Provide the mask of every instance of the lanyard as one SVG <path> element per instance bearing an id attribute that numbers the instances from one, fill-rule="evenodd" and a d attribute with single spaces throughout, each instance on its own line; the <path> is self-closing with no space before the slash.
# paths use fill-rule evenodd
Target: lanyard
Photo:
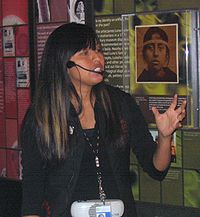
<path id="1" fill-rule="evenodd" d="M 95 145 L 93 144 L 92 143 L 89 138 L 85 131 L 83 131 L 84 137 L 87 142 L 91 148 L 94 155 L 94 157 L 96 169 L 97 178 L 99 191 L 99 196 L 100 200 L 103 202 L 104 206 L 105 204 L 106 195 L 104 189 L 103 191 L 102 180 L 102 176 L 100 168 L 99 153 L 99 142 L 100 138 L 99 134 L 99 130 L 97 130 L 96 144 Z"/>

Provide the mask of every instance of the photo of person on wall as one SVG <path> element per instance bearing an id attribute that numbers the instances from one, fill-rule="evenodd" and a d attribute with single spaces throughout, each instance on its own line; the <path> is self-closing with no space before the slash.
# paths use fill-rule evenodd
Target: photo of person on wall
<path id="1" fill-rule="evenodd" d="M 176 34 L 174 34 L 174 30 L 170 31 L 170 28 L 174 28 L 174 25 L 171 26 L 167 26 L 169 30 L 168 31 L 168 35 L 165 30 L 159 26 L 152 26 L 148 27 L 136 28 L 137 29 L 136 34 L 138 33 L 136 47 L 137 51 L 140 49 L 141 56 L 138 56 L 137 61 L 137 65 L 142 66 L 146 66 L 140 72 L 137 66 L 137 82 L 160 82 L 173 83 L 177 83 L 178 79 L 177 66 L 176 60 L 172 65 L 171 58 L 176 59 Z M 141 40 L 140 29 L 147 30 Z M 168 46 L 171 42 L 172 46 Z M 171 41 L 169 43 L 169 40 L 173 40 Z M 137 46 L 140 46 L 139 49 Z"/>

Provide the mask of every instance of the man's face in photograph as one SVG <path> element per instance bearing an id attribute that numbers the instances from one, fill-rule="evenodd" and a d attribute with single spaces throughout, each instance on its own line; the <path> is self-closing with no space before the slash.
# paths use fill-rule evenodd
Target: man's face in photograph
<path id="1" fill-rule="evenodd" d="M 153 34 L 152 37 L 152 39 L 144 43 L 144 59 L 148 67 L 148 70 L 155 72 L 160 71 L 166 64 L 168 59 L 167 54 L 167 45 L 166 41 L 162 40 L 159 34 Z"/>

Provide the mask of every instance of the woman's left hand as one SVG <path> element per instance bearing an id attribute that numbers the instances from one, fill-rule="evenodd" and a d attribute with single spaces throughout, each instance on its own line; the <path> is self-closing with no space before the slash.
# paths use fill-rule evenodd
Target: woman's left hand
<path id="1" fill-rule="evenodd" d="M 156 107 L 152 107 L 152 111 L 154 115 L 156 123 L 159 133 L 161 133 L 162 136 L 165 137 L 171 136 L 176 129 L 182 127 L 181 121 L 185 118 L 186 112 L 186 100 L 183 101 L 180 107 L 177 108 L 178 98 L 177 94 L 175 94 L 175 95 L 172 102 L 170 106 L 166 111 L 165 113 L 161 114 Z"/>

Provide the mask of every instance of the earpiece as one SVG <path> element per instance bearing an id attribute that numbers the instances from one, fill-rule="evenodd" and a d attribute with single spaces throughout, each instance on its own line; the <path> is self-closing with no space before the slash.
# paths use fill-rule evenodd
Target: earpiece
<path id="1" fill-rule="evenodd" d="M 66 66 L 68 67 L 66 68 L 71 68 L 77 65 L 72 61 L 68 61 Z"/>

